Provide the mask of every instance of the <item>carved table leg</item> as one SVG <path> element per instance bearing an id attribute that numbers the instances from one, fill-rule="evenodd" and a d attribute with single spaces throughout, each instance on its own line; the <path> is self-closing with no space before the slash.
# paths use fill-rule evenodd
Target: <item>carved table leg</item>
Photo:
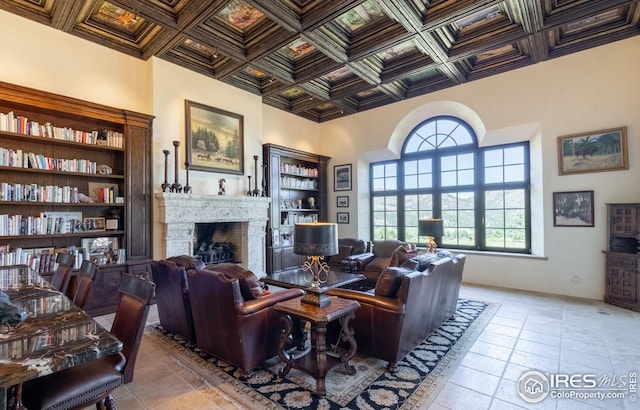
<path id="1" fill-rule="evenodd" d="M 348 364 L 348 361 L 354 357 L 357 351 L 357 345 L 356 341 L 354 337 L 355 332 L 349 325 L 350 320 L 355 317 L 355 312 L 351 312 L 350 314 L 343 318 L 342 322 L 341 337 L 345 340 L 349 342 L 350 346 L 349 350 L 345 352 L 340 355 L 341 360 L 344 365 L 346 372 L 351 375 L 355 374 L 356 370 L 354 366 Z"/>
<path id="2" fill-rule="evenodd" d="M 281 336 L 279 344 L 278 355 L 281 360 L 286 364 L 280 371 L 278 376 L 282 377 L 286 376 L 291 369 L 291 365 L 292 365 L 295 359 L 289 356 L 285 349 L 292 343 L 291 333 L 293 326 L 291 317 L 288 315 L 283 315 L 282 318 L 285 328 Z"/>
<path id="3" fill-rule="evenodd" d="M 312 340 L 312 351 L 315 350 L 316 356 L 317 375 L 316 380 L 316 394 L 321 397 L 326 396 L 326 390 L 325 377 L 327 372 L 326 337 L 327 329 L 324 323 L 312 324 L 311 334 Z"/>

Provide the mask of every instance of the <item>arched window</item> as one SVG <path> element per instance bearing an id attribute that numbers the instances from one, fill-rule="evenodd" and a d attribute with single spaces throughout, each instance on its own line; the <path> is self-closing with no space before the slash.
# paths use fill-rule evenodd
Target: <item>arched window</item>
<path id="1" fill-rule="evenodd" d="M 423 246 L 427 238 L 418 234 L 418 220 L 425 218 L 442 218 L 444 222 L 444 234 L 439 245 L 447 248 L 526 253 L 530 253 L 530 205 L 529 144 L 525 142 L 480 148 L 473 130 L 467 123 L 458 118 L 449 116 L 440 116 L 426 120 L 414 128 L 407 137 L 399 160 L 371 163 L 371 182 L 372 236 L 374 240 L 396 238 Z"/>

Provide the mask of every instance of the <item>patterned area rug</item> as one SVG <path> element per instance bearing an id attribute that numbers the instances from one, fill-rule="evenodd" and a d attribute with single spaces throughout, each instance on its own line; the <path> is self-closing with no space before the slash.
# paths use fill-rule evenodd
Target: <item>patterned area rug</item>
<path id="1" fill-rule="evenodd" d="M 387 362 L 358 354 L 349 362 L 356 367 L 357 373 L 352 376 L 343 372 L 341 366 L 337 366 L 328 373 L 326 379 L 326 398 L 319 398 L 311 393 L 315 387 L 315 379 L 297 370 L 291 370 L 285 378 L 277 376 L 282 364 L 277 356 L 255 369 L 252 377 L 245 381 L 238 380 L 239 372 L 232 366 L 196 348 L 189 348 L 181 337 L 165 331 L 159 324 L 148 326 L 144 335 L 146 339 L 165 351 L 180 365 L 198 375 L 208 384 L 221 390 L 232 399 L 247 409 L 378 409 L 382 408 L 415 409 L 428 404 L 448 379 L 475 340 L 495 313 L 499 305 L 459 299 L 455 317 L 442 325 L 399 363 L 399 371 L 395 374 L 386 373 Z"/>

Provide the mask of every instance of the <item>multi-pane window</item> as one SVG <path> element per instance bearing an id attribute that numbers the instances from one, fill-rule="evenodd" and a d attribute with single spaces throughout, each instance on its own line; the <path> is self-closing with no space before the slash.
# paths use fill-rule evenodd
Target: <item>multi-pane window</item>
<path id="1" fill-rule="evenodd" d="M 445 229 L 440 245 L 450 248 L 487 250 L 530 253 L 529 164 L 529 148 L 527 142 L 483 148 L 478 147 L 477 140 L 473 131 L 464 121 L 453 117 L 434 117 L 420 124 L 408 135 L 404 145 L 401 160 L 371 163 L 372 235 L 374 239 L 398 238 L 412 243 L 423 244 L 427 238 L 418 236 L 418 219 L 435 217 L 443 219 Z"/>

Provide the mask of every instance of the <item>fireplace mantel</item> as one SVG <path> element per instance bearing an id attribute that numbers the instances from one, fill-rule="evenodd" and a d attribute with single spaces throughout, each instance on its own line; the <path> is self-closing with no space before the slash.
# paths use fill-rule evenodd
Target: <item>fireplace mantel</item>
<path id="1" fill-rule="evenodd" d="M 243 266 L 252 271 L 259 277 L 264 275 L 266 265 L 265 254 L 266 239 L 265 232 L 268 216 L 268 209 L 271 199 L 266 197 L 232 196 L 197 194 L 165 193 L 156 193 L 155 197 L 158 204 L 159 214 L 159 221 L 163 227 L 163 235 L 162 239 L 164 258 L 180 255 L 192 255 L 195 227 L 195 223 L 241 222 L 242 228 L 241 243 L 234 256 Z"/>

